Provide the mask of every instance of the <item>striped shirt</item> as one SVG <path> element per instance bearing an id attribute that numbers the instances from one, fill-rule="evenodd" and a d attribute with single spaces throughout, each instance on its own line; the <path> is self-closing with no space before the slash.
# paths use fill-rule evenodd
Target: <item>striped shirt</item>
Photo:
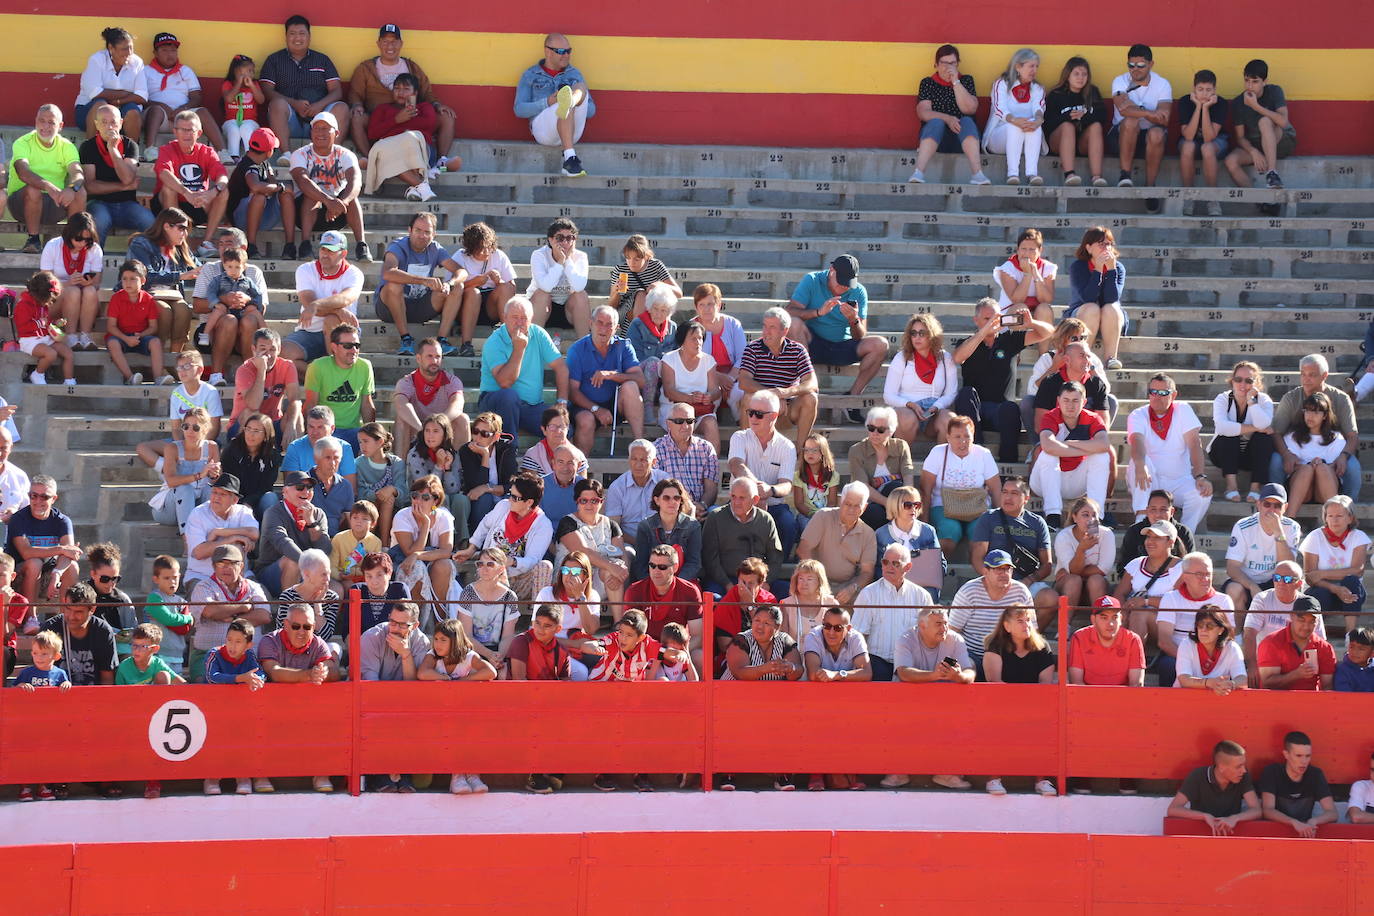
<path id="1" fill-rule="evenodd" d="M 776 356 L 762 339 L 756 339 L 745 347 L 740 365 L 741 371 L 748 371 L 755 382 L 763 388 L 788 388 L 814 372 L 807 349 L 799 343 L 790 339 L 784 339 L 781 350 Z"/>
<path id="2" fill-rule="evenodd" d="M 691 436 L 686 454 L 682 453 L 669 435 L 665 435 L 655 442 L 656 456 L 655 467 L 682 483 L 694 500 L 699 503 L 703 502 L 705 482 L 709 480 L 720 481 L 719 460 L 715 450 L 706 440 L 695 436 Z"/>
<path id="3" fill-rule="evenodd" d="M 1012 606 L 1033 606 L 1032 598 L 1029 590 L 1023 583 L 1013 580 L 1001 599 L 993 600 L 985 589 L 984 577 L 980 576 L 969 581 L 958 590 L 951 603 L 950 626 L 963 634 L 971 656 L 981 664 L 986 637 L 994 631 L 1004 608 Z"/>
<path id="4" fill-rule="evenodd" d="M 765 444 L 761 442 L 751 428 L 737 431 L 731 435 L 727 460 L 741 459 L 756 479 L 771 486 L 783 481 L 791 482 L 796 472 L 797 452 L 794 444 L 775 429 L 772 438 Z M 783 498 L 770 497 L 767 504 L 772 505 L 783 503 Z"/>

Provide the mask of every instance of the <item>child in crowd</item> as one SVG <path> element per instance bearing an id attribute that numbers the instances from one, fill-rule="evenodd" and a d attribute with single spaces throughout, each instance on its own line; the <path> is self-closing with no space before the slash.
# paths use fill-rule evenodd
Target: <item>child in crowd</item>
<path id="1" fill-rule="evenodd" d="M 204 369 L 203 355 L 197 350 L 188 347 L 177 354 L 175 363 L 176 375 L 180 382 L 173 391 L 169 401 L 168 415 L 171 437 L 146 441 L 137 446 L 137 454 L 146 464 L 161 473 L 165 447 L 185 438 L 181 423 L 188 411 L 198 407 L 205 411 L 209 419 L 209 432 L 203 430 L 205 441 L 218 440 L 222 421 L 223 409 L 219 390 L 202 380 Z M 173 384 L 170 376 L 162 379 L 161 384 Z"/>
<path id="2" fill-rule="evenodd" d="M 115 670 L 115 685 L 134 686 L 184 684 L 186 680 L 170 668 L 157 654 L 162 640 L 162 631 L 156 624 L 147 623 L 136 626 L 133 631 L 129 657 L 125 658 Z M 160 798 L 161 782 L 157 780 L 145 781 L 144 797 L 150 799 Z"/>
<path id="3" fill-rule="evenodd" d="M 361 632 L 365 632 L 372 627 L 389 619 L 390 608 L 395 602 L 410 599 L 405 586 L 400 582 L 391 579 L 394 567 L 393 560 L 389 554 L 379 549 L 366 555 L 360 564 L 362 583 L 352 586 L 361 592 Z M 343 633 L 347 633 L 348 613 L 342 616 Z"/>
<path id="4" fill-rule="evenodd" d="M 0 553 L 0 620 L 3 620 L 3 677 L 8 678 L 16 666 L 17 658 L 18 636 L 25 626 L 31 612 L 30 604 L 24 596 L 11 587 L 15 576 L 15 559 L 7 553 Z"/>
<path id="5" fill-rule="evenodd" d="M 378 521 L 378 508 L 366 500 L 358 500 L 353 503 L 349 511 L 349 528 L 333 536 L 331 554 L 332 588 L 341 595 L 345 593 L 347 588 L 364 580 L 361 568 L 362 561 L 370 554 L 378 553 L 383 550 L 382 543 L 373 531 Z"/>
<path id="6" fill-rule="evenodd" d="M 1374 665 L 1370 664 L 1374 651 L 1374 630 L 1367 628 L 1349 629 L 1346 639 L 1346 657 L 1337 665 L 1334 676 L 1334 690 L 1346 692 L 1374 692 Z"/>
<path id="7" fill-rule="evenodd" d="M 514 270 L 508 255 L 499 248 L 499 238 L 496 232 L 484 222 L 476 222 L 465 227 L 460 237 L 460 249 L 452 253 L 454 262 L 467 272 L 468 278 L 464 281 L 460 310 L 461 337 L 463 342 L 470 343 L 479 319 L 485 316 L 483 323 L 498 325 L 504 320 L 504 304 L 516 291 Z M 460 356 L 468 351 L 460 348 Z"/>
<path id="8" fill-rule="evenodd" d="M 38 361 L 29 378 L 31 384 L 46 385 L 45 371 L 57 360 L 63 361 L 64 385 L 75 386 L 73 353 L 67 342 L 61 339 L 64 321 L 50 322 L 50 309 L 60 296 L 62 285 L 51 271 L 38 271 L 31 276 L 14 306 L 13 323 L 20 350 Z"/>
<path id="9" fill-rule="evenodd" d="M 112 294 L 107 307 L 107 325 L 105 341 L 111 360 L 128 385 L 141 385 L 145 379 L 142 373 L 131 372 L 125 355 L 126 351 L 148 356 L 150 363 L 150 378 L 158 378 L 160 384 L 173 384 L 174 378 L 165 371 L 163 344 L 158 335 L 159 308 L 156 301 L 144 288 L 147 276 L 146 268 L 139 260 L 129 259 L 120 266 L 120 289 Z"/>
<path id="10" fill-rule="evenodd" d="M 678 300 L 665 288 L 662 294 L 656 292 L 647 298 L 648 304 L 646 310 L 630 323 L 626 335 L 639 362 L 643 377 L 643 393 L 646 402 L 659 403 L 660 363 L 667 352 L 677 349 L 675 333 L 677 326 L 672 316 Z"/>
<path id="11" fill-rule="evenodd" d="M 58 634 L 48 631 L 42 631 L 34 635 L 31 647 L 33 664 L 20 671 L 15 680 L 15 686 L 29 693 L 39 688 L 56 688 L 64 692 L 70 690 L 72 685 L 67 673 L 54 665 L 62 658 L 62 639 Z M 57 796 L 46 784 L 39 784 L 37 794 L 30 785 L 23 785 L 18 796 L 18 801 L 51 800 Z"/>
<path id="12" fill-rule="evenodd" d="M 256 277 L 245 272 L 248 261 L 245 249 L 234 247 L 225 250 L 221 255 L 222 271 L 214 279 L 209 298 L 214 304 L 198 338 L 199 346 L 210 346 L 215 328 L 228 315 L 240 318 L 252 311 L 259 320 L 263 320 L 263 305 L 267 291 L 259 273 Z M 222 376 L 217 380 L 213 375 L 210 381 L 212 385 L 224 383 Z"/>
<path id="13" fill-rule="evenodd" d="M 177 559 L 165 554 L 154 558 L 152 566 L 152 578 L 155 587 L 147 595 L 144 611 L 147 618 L 164 629 L 160 656 L 174 672 L 181 673 L 185 662 L 187 637 L 195 618 L 185 611 L 185 600 L 177 594 L 180 583 L 180 566 Z"/>
<path id="14" fill-rule="evenodd" d="M 678 682 L 698 682 L 699 677 L 689 651 L 689 637 L 684 627 L 678 622 L 668 622 L 663 628 L 660 641 L 664 647 L 678 650 L 678 660 L 674 663 L 670 664 L 665 661 L 661 665 L 659 677 L 663 680 Z"/>
<path id="15" fill-rule="evenodd" d="M 439 621 L 436 627 L 430 653 L 424 658 L 417 673 L 417 680 L 484 681 L 496 679 L 496 669 L 477 653 L 464 628 L 458 620 L 450 618 Z M 458 795 L 486 793 L 489 789 L 478 774 L 455 773 L 451 775 L 450 792 Z"/>
<path id="16" fill-rule="evenodd" d="M 1042 147 L 1046 104 L 1044 89 L 1036 81 L 1040 57 L 1032 49 L 1022 48 L 1014 53 L 1005 72 L 993 85 L 989 120 L 984 133 L 984 149 L 991 154 L 1006 153 L 1007 184 L 1020 185 L 1023 159 L 1026 181 L 1032 185 L 1044 184 L 1037 170 Z"/>
<path id="17" fill-rule="evenodd" d="M 377 535 L 382 543 L 389 543 L 392 519 L 395 512 L 400 485 L 407 480 L 403 461 L 392 452 L 394 441 L 392 433 L 375 421 L 363 425 L 358 432 L 359 454 L 356 465 L 357 484 L 355 493 L 358 499 L 370 501 L 378 511 Z"/>
<path id="18" fill-rule="evenodd" d="M 1219 163 L 1225 159 L 1229 146 L 1225 128 L 1228 111 L 1228 102 L 1217 94 L 1215 73 L 1204 68 L 1194 75 L 1192 93 L 1179 99 L 1176 104 L 1180 127 L 1179 154 L 1180 176 L 1184 187 L 1193 187 L 1196 157 L 1201 156 L 1204 181 L 1208 187 L 1217 187 Z M 1210 200 L 1202 208 L 1194 207 L 1194 216 L 1199 208 L 1209 217 L 1221 216 L 1220 201 Z"/>
<path id="19" fill-rule="evenodd" d="M 656 258 L 647 238 L 639 233 L 629 237 L 622 250 L 623 260 L 615 269 L 609 300 L 609 305 L 621 314 L 620 333 L 625 333 L 630 322 L 647 309 L 647 295 L 650 288 L 662 282 L 675 292 L 676 297 L 681 298 L 683 294 L 680 286 L 673 278 L 664 264 Z"/>
<path id="20" fill-rule="evenodd" d="M 254 59 L 240 53 L 232 58 L 221 91 L 224 111 L 227 119 L 222 126 L 225 143 L 224 150 L 236 160 L 246 153 L 249 140 L 259 126 L 259 105 L 265 105 L 265 94 L 256 79 Z"/>
<path id="21" fill-rule="evenodd" d="M 1285 94 L 1280 86 L 1268 82 L 1269 69 L 1264 59 L 1248 61 L 1243 70 L 1244 91 L 1232 102 L 1233 110 L 1235 147 L 1224 161 L 1237 187 L 1248 187 L 1252 183 L 1245 167 L 1251 165 L 1264 177 L 1269 189 L 1283 189 L 1283 183 L 1276 169 L 1277 160 L 1291 156 L 1296 148 L 1296 130 L 1289 119 Z"/>
<path id="22" fill-rule="evenodd" d="M 224 645 L 217 648 L 207 657 L 205 669 L 206 683 L 219 685 L 246 684 L 251 692 L 260 689 L 267 680 L 252 644 L 255 627 L 246 619 L 236 618 L 228 624 Z M 236 794 L 247 795 L 254 791 L 263 793 L 274 792 L 274 785 L 265 777 L 252 778 L 243 777 L 236 780 Z M 204 779 L 203 791 L 207 795 L 220 795 L 221 791 L 220 779 Z"/>

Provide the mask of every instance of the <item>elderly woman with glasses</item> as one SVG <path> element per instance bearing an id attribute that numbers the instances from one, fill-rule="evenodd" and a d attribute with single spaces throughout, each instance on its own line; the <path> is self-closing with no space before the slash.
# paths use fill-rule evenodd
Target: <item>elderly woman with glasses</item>
<path id="1" fill-rule="evenodd" d="M 892 407 L 879 406 L 869 409 L 866 420 L 867 436 L 850 447 L 848 455 L 849 469 L 853 480 L 868 487 L 868 507 L 865 511 L 864 521 L 875 530 L 885 524 L 885 496 L 898 486 L 914 486 L 915 478 L 914 462 L 907 441 L 895 436 L 897 429 L 897 413 Z"/>
<path id="2" fill-rule="evenodd" d="M 212 482 L 220 473 L 219 448 L 209 436 L 210 418 L 205 408 L 193 407 L 184 414 L 181 421 L 182 439 L 166 444 L 163 453 L 163 467 L 164 491 L 153 509 L 153 519 L 162 524 L 177 524 L 180 531 L 184 531 L 187 519 L 194 508 L 209 497 Z"/>
<path id="3" fill-rule="evenodd" d="M 482 412 L 471 420 L 471 439 L 458 450 L 462 481 L 470 504 L 469 529 L 475 529 L 498 502 L 507 495 L 513 479 L 519 469 L 516 440 L 512 435 L 503 433 L 501 416 L 493 412 Z"/>
<path id="4" fill-rule="evenodd" d="M 1242 467 L 1249 471 L 1250 479 L 1247 500 L 1258 503 L 1260 487 L 1269 482 L 1269 467 L 1274 448 L 1272 423 L 1275 408 L 1272 399 L 1264 390 L 1263 374 L 1259 366 L 1251 361 L 1240 361 L 1233 368 L 1228 389 L 1217 395 L 1213 403 L 1214 437 L 1208 448 L 1208 455 L 1213 465 L 1220 469 L 1225 476 L 1226 489 L 1224 499 L 1239 503 L 1238 474 Z"/>
<path id="5" fill-rule="evenodd" d="M 97 240 L 96 223 L 90 213 L 82 211 L 69 217 L 63 227 L 60 236 L 54 237 L 44 246 L 40 259 L 40 269 L 51 271 L 61 282 L 61 293 L 51 308 L 51 319 L 65 319 L 68 341 L 74 350 L 95 350 L 97 345 L 91 338 L 99 310 L 100 283 L 103 272 L 103 251 Z"/>
<path id="6" fill-rule="evenodd" d="M 479 549 L 499 547 L 507 551 L 509 558 L 508 574 L 511 588 L 523 600 L 530 600 L 544 587 L 550 584 L 552 576 L 552 564 L 544 558 L 552 543 L 554 530 L 551 521 L 539 507 L 543 494 L 543 479 L 532 473 L 523 471 L 513 477 L 509 496 L 498 503 L 475 528 L 469 546 L 453 554 L 454 561 L 465 562 Z"/>
<path id="7" fill-rule="evenodd" d="M 410 486 L 410 505 L 396 513 L 392 523 L 390 553 L 396 568 L 395 578 L 405 585 L 412 598 L 424 607 L 426 601 L 446 601 L 456 573 L 453 557 L 454 518 L 444 505 L 445 497 L 442 483 L 433 474 L 416 479 Z"/>
<path id="8" fill-rule="evenodd" d="M 146 231 L 131 237 L 128 246 L 128 257 L 143 263 L 147 269 L 147 290 L 158 302 L 160 312 L 159 337 L 169 342 L 171 352 L 180 352 L 188 341 L 192 311 L 185 294 L 184 282 L 196 280 L 202 268 L 189 243 L 192 226 L 190 218 L 185 212 L 175 207 L 167 207 L 160 212 Z"/>
<path id="9" fill-rule="evenodd" d="M 579 480 L 574 487 L 575 512 L 558 521 L 554 534 L 556 545 L 554 567 L 560 565 L 570 551 L 580 551 L 586 555 L 593 568 L 593 583 L 613 604 L 621 603 L 630 575 L 628 560 L 634 551 L 625 544 L 624 533 L 618 522 L 601 513 L 605 498 L 605 486 L 595 478 Z"/>
<path id="10" fill-rule="evenodd" d="M 958 372 L 950 352 L 945 349 L 943 328 L 935 316 L 928 314 L 915 314 L 908 322 L 899 353 L 894 356 L 889 366 L 883 393 L 884 402 L 897 412 L 897 437 L 912 443 L 920 434 L 945 442 L 945 428 L 958 388 Z"/>
<path id="11" fill-rule="evenodd" d="M 1216 605 L 1205 605 L 1196 612 L 1194 627 L 1188 634 L 1188 640 L 1180 645 L 1177 658 L 1175 687 L 1185 688 L 1208 689 L 1221 696 L 1247 687 L 1248 675 L 1241 649 L 1233 638 L 1233 630 L 1225 614 Z"/>

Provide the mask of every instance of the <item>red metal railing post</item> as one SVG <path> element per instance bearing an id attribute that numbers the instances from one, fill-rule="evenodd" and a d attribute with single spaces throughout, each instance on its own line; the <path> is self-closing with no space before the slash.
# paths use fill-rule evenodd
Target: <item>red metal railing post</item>
<path id="1" fill-rule="evenodd" d="M 350 686 L 352 692 L 351 745 L 349 760 L 349 793 L 354 796 L 360 795 L 362 778 L 360 758 L 361 744 L 361 725 L 362 689 L 360 647 L 361 611 L 361 590 L 352 587 L 348 592 L 349 635 L 348 639 Z"/>
<path id="2" fill-rule="evenodd" d="M 704 685 L 704 727 L 702 781 L 703 791 L 711 792 L 712 784 L 713 750 L 714 739 L 713 726 L 714 712 L 713 708 L 714 674 L 714 595 L 707 590 L 703 595 L 702 669 L 698 674 Z"/>
<path id="3" fill-rule="evenodd" d="M 1068 633 L 1070 622 L 1070 608 L 1066 597 L 1061 596 L 1059 600 L 1057 628 L 1058 658 L 1058 685 L 1059 697 L 1057 724 L 1058 735 L 1057 772 L 1057 786 L 1060 797 L 1067 795 L 1068 715 Z"/>

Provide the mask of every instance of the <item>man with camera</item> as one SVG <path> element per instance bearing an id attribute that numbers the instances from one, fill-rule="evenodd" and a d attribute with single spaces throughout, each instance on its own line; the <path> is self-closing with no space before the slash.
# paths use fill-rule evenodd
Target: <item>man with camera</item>
<path id="1" fill-rule="evenodd" d="M 970 537 L 970 560 L 974 569 L 980 569 L 990 550 L 1005 553 L 1012 563 L 1016 580 L 1025 586 L 1033 600 L 1020 603 L 1034 604 L 1041 629 L 1047 627 L 1055 618 L 1058 596 L 1049 583 L 1053 571 L 1050 531 L 1044 519 L 1026 508 L 1030 495 L 1030 486 L 1024 478 L 1016 477 L 1003 480 L 999 507 L 988 511 L 974 523 Z M 982 653 L 980 640 L 974 654 Z"/>
<path id="2" fill-rule="evenodd" d="M 957 392 L 953 407 L 954 413 L 974 418 L 977 443 L 982 444 L 986 425 L 990 425 L 999 433 L 998 461 L 1015 464 L 1019 459 L 1020 415 L 1019 404 L 1008 395 L 1018 355 L 1026 348 L 1050 337 L 1054 329 L 1050 324 L 1035 320 L 1025 305 L 1014 306 L 1005 314 L 1001 313 L 997 300 L 985 297 L 975 305 L 976 333 L 958 343 L 953 354 L 954 362 L 962 367 L 963 386 Z"/>

